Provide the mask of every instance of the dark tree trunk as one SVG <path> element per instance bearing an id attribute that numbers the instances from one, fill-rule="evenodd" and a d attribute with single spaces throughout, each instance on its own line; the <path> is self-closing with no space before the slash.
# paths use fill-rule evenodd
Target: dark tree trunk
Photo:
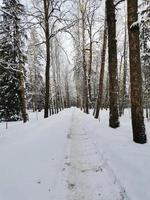
<path id="1" fill-rule="evenodd" d="M 68 74 L 66 77 L 65 89 L 66 91 L 66 107 L 69 108 L 70 106 L 70 102 L 69 89 L 68 78 Z"/>
<path id="2" fill-rule="evenodd" d="M 127 93 L 126 88 L 127 74 L 127 37 L 126 30 L 127 30 L 125 25 L 125 34 L 124 49 L 124 66 L 123 81 L 123 90 L 122 95 L 123 95 L 122 99 L 123 97 L 122 102 L 122 115 L 124 112 L 124 110 L 126 106 L 126 99 Z"/>
<path id="3" fill-rule="evenodd" d="M 89 109 L 88 96 L 88 90 L 87 75 L 87 69 L 85 57 L 85 11 L 82 11 L 82 57 L 83 73 L 83 85 L 84 83 L 83 89 L 84 87 L 83 91 L 84 90 L 83 94 L 84 96 L 83 95 L 84 105 L 84 112 L 88 114 L 89 113 Z"/>
<path id="4" fill-rule="evenodd" d="M 45 23 L 45 31 L 46 47 L 46 64 L 45 79 L 45 105 L 44 114 L 44 118 L 46 118 L 50 115 L 48 115 L 49 109 L 49 84 L 50 80 L 49 82 L 50 76 L 49 77 L 50 69 L 50 43 L 49 38 L 50 40 L 49 35 L 50 37 L 49 28 L 49 14 L 48 9 L 49 11 L 49 5 L 47 0 L 44 0 L 44 7 Z"/>
<path id="5" fill-rule="evenodd" d="M 92 55 L 93 51 L 92 53 L 93 49 L 92 37 L 91 33 L 92 35 L 92 31 L 91 29 L 90 32 L 90 53 L 89 62 L 88 77 L 88 89 L 89 99 L 90 105 L 89 103 L 90 109 L 92 105 L 92 101 L 91 88 L 91 79 L 92 65 L 92 58 L 93 60 L 92 56 L 93 57 Z M 90 28 L 92 29 L 92 27 Z"/>
<path id="6" fill-rule="evenodd" d="M 127 71 L 127 33 L 126 20 L 125 22 L 125 31 L 124 46 L 124 50 L 121 60 L 120 71 L 120 75 L 119 77 L 120 81 L 119 85 L 120 85 L 119 93 L 120 91 L 119 100 L 119 114 L 121 118 L 122 114 L 124 114 L 124 110 L 127 105 L 126 104 L 126 98 L 127 94 L 126 87 Z M 123 81 L 121 78 L 121 68 L 123 65 Z M 123 60 L 123 64 L 122 62 Z"/>
<path id="7" fill-rule="evenodd" d="M 118 99 L 119 107 L 119 115 L 121 118 L 122 112 L 122 86 L 123 88 L 122 83 L 122 71 L 123 59 L 123 55 L 121 55 L 120 65 L 119 70 L 118 85 L 119 85 L 118 88 L 118 93 L 119 101 Z"/>
<path id="8" fill-rule="evenodd" d="M 26 104 L 25 95 L 24 80 L 24 69 L 21 62 L 21 55 L 20 53 L 22 52 L 19 52 L 19 69 L 21 72 L 19 74 L 19 91 L 20 105 L 22 117 L 24 123 L 26 123 L 28 119 L 27 113 L 26 110 Z M 15 29 L 16 27 L 16 33 L 14 30 L 14 38 L 18 38 L 16 39 L 20 38 L 18 27 L 16 24 Z M 17 45 L 17 40 L 14 40 L 14 46 L 15 48 L 19 46 L 20 49 L 20 44 L 18 43 Z M 14 50 L 14 60 L 16 63 L 17 54 L 16 50 L 15 52 Z"/>
<path id="9" fill-rule="evenodd" d="M 52 95 L 51 84 L 49 84 L 49 88 L 50 98 L 50 102 L 49 109 L 50 117 L 53 113 L 52 109 L 53 111 L 53 106 Z"/>
<path id="10" fill-rule="evenodd" d="M 97 101 L 95 114 L 95 118 L 98 118 L 99 117 L 99 113 L 102 102 L 103 92 L 103 88 L 104 74 L 105 60 L 106 54 L 107 38 L 107 33 L 106 18 L 105 20 L 104 32 L 103 39 L 103 44 L 101 56 L 101 68 L 100 73 L 99 84 L 99 88 Z"/>
<path id="11" fill-rule="evenodd" d="M 145 132 L 145 128 L 144 121 L 142 103 L 142 79 L 141 72 L 140 55 L 139 36 L 139 28 L 138 24 L 132 24 L 138 21 L 138 0 L 130 1 L 132 0 L 127 0 L 128 20 L 128 24 L 129 44 L 129 52 L 130 68 L 130 72 L 131 92 L 131 108 L 132 120 L 133 138 L 134 142 L 144 144 L 142 143 L 146 143 L 147 140 Z"/>
<path id="12" fill-rule="evenodd" d="M 116 26 L 115 11 L 114 0 L 106 0 L 106 6 L 108 33 L 108 43 L 109 61 L 109 107 L 110 111 L 109 122 L 109 126 L 113 128 L 115 128 L 119 127 L 119 123 L 118 106 L 118 85 L 117 66 L 117 50 L 116 31 Z"/>
<path id="13" fill-rule="evenodd" d="M 105 94 L 104 99 L 104 103 L 103 107 L 107 110 L 109 107 L 109 76 L 107 72 L 106 83 Z"/>

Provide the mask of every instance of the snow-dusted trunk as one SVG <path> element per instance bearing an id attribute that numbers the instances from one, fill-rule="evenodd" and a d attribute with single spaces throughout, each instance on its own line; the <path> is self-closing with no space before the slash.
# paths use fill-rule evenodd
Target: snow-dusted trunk
<path id="1" fill-rule="evenodd" d="M 99 88 L 97 100 L 95 115 L 95 118 L 98 118 L 99 117 L 99 113 L 102 102 L 103 92 L 103 88 L 104 76 L 105 60 L 106 54 L 107 38 L 107 32 L 106 17 L 105 19 L 105 24 L 104 28 L 103 43 L 101 57 L 101 66 L 100 73 L 99 84 Z"/>
<path id="2" fill-rule="evenodd" d="M 124 47 L 123 54 L 121 58 L 120 70 L 119 77 L 119 96 L 118 94 L 119 98 L 119 115 L 121 116 L 124 112 L 125 107 L 128 105 L 126 105 L 127 97 L 126 99 L 127 93 L 126 89 L 127 73 L 127 47 L 128 49 L 127 44 L 127 32 L 126 19 L 125 22 L 125 30 L 124 43 Z M 122 70 L 122 66 L 123 68 L 123 73 Z"/>
<path id="3" fill-rule="evenodd" d="M 133 140 L 137 143 L 146 143 L 147 139 L 146 138 L 144 121 L 142 103 L 142 78 L 141 73 L 140 54 L 139 35 L 139 26 L 137 22 L 138 20 L 138 1 L 136 0 L 133 1 L 129 0 L 127 2 L 128 20 L 128 24 L 129 44 L 129 51 L 130 71 L 131 93 L 131 104 L 132 122 L 133 136 Z"/>
<path id="4" fill-rule="evenodd" d="M 24 71 L 21 61 L 21 53 L 20 50 L 18 54 L 19 60 L 19 71 L 20 69 L 19 76 L 19 92 L 20 104 L 20 108 L 22 116 L 23 121 L 24 123 L 27 122 L 28 119 L 26 111 L 26 105 L 25 94 L 24 79 Z M 19 47 L 21 50 L 21 45 L 19 40 L 21 36 L 19 32 L 17 24 L 15 26 L 16 30 L 14 30 L 14 39 L 15 37 L 14 47 Z M 14 51 L 14 61 L 16 61 L 17 55 L 16 51 Z M 18 42 L 17 40 L 18 38 Z"/>
<path id="5" fill-rule="evenodd" d="M 82 57 L 83 73 L 83 81 L 84 87 L 83 85 L 84 89 L 83 95 L 84 105 L 84 109 L 85 113 L 87 113 L 88 115 L 89 111 L 88 95 L 88 90 L 87 75 L 87 69 L 85 55 L 85 9 L 86 8 L 81 8 L 81 16 L 82 14 L 81 18 L 82 16 L 81 22 L 82 20 Z M 84 7 L 84 1 L 82 1 L 82 6 Z"/>
<path id="6" fill-rule="evenodd" d="M 25 95 L 24 80 L 23 73 L 20 73 L 20 77 L 19 75 L 20 79 L 19 77 L 20 83 L 19 91 L 20 101 L 20 105 L 22 116 L 23 121 L 24 123 L 27 122 L 28 119 L 26 111 L 26 104 Z"/>
<path id="7" fill-rule="evenodd" d="M 127 30 L 125 25 L 125 33 L 124 48 L 124 65 L 123 80 L 123 88 L 122 95 L 123 95 L 122 99 L 123 97 L 122 102 L 122 115 L 124 112 L 124 110 L 126 106 L 126 97 L 127 93 L 126 89 L 127 75 L 127 47 L 128 49 L 127 44 L 127 35 L 126 30 Z"/>
<path id="8" fill-rule="evenodd" d="M 108 44 L 109 62 L 109 105 L 110 111 L 109 122 L 109 126 L 113 128 L 115 128 L 119 127 L 119 123 L 118 106 L 118 85 L 117 66 L 117 50 L 116 31 L 116 24 L 115 13 L 115 9 L 114 0 L 106 0 L 106 9 L 107 17 L 108 35 Z"/>

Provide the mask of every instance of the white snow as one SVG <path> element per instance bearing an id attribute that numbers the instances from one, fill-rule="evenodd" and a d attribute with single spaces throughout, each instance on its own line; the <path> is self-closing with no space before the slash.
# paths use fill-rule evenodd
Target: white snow
<path id="1" fill-rule="evenodd" d="M 123 199 L 138 200 L 150 200 L 150 195 L 149 189 L 150 181 L 150 158 L 149 154 L 150 150 L 150 146 L 149 142 L 144 145 L 135 144 L 132 140 L 132 133 L 130 121 L 130 114 L 128 110 L 121 119 L 121 127 L 115 130 L 108 127 L 108 111 L 101 111 L 100 116 L 100 122 L 91 115 L 87 115 L 76 108 L 71 108 L 63 111 L 56 115 L 52 116 L 47 119 L 42 119 L 43 113 L 39 114 L 39 120 L 36 120 L 36 114 L 30 113 L 31 119 L 28 123 L 24 124 L 20 122 L 9 123 L 8 130 L 5 129 L 5 124 L 1 123 L 0 128 L 0 200 L 80 200 L 119 200 Z M 146 121 L 147 130 L 150 130 L 150 125 Z"/>

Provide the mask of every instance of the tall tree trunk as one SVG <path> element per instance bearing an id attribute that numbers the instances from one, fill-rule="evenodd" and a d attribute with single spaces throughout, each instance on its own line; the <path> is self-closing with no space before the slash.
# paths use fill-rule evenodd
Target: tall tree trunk
<path id="1" fill-rule="evenodd" d="M 66 107 L 69 108 L 70 106 L 70 99 L 69 92 L 69 88 L 68 75 L 66 75 L 65 86 L 65 93 L 66 91 L 65 97 L 66 95 L 65 99 L 66 97 Z"/>
<path id="2" fill-rule="evenodd" d="M 88 114 L 89 112 L 88 97 L 88 90 L 87 75 L 87 69 L 85 55 L 85 12 L 84 8 L 81 8 L 82 10 L 82 57 L 83 73 L 83 81 L 84 87 L 83 91 L 84 90 L 83 94 L 84 96 L 83 95 L 84 105 L 84 112 Z M 84 0 L 82 0 L 82 6 L 84 7 Z"/>
<path id="3" fill-rule="evenodd" d="M 89 103 L 90 109 L 92 105 L 92 101 L 91 88 L 91 76 L 92 68 L 92 64 L 93 54 L 92 56 L 93 52 L 93 48 L 92 37 L 92 30 L 90 30 L 90 38 L 89 36 L 90 40 L 90 47 L 89 52 L 90 50 L 89 54 L 90 53 L 89 59 L 89 63 L 88 76 L 88 89 L 89 99 L 90 105 Z M 92 29 L 92 27 L 89 28 Z"/>
<path id="4" fill-rule="evenodd" d="M 105 90 L 104 103 L 103 107 L 107 110 L 109 107 L 109 75 L 107 72 L 106 83 Z"/>
<path id="5" fill-rule="evenodd" d="M 19 68 L 21 72 L 19 74 L 19 91 L 20 105 L 23 121 L 24 123 L 27 122 L 28 119 L 26 111 L 26 107 L 25 94 L 24 79 L 24 69 L 21 62 L 21 55 L 19 51 Z M 16 33 L 14 33 L 15 37 L 13 38 L 17 38 L 21 37 L 19 35 L 18 26 L 16 26 Z M 19 46 L 20 49 L 20 44 L 17 44 L 17 40 L 15 40 L 15 48 Z M 16 51 L 14 51 L 14 60 L 16 60 L 16 55 L 17 57 Z"/>
<path id="6" fill-rule="evenodd" d="M 115 128 L 119 127 L 119 123 L 118 106 L 118 85 L 117 66 L 117 50 L 116 31 L 116 24 L 115 13 L 115 9 L 114 0 L 106 0 L 107 19 L 108 33 L 108 43 L 109 61 L 109 105 L 110 112 L 109 119 L 109 126 L 113 128 Z"/>
<path id="7" fill-rule="evenodd" d="M 124 110 L 126 106 L 126 101 L 127 91 L 126 87 L 127 75 L 127 31 L 126 33 L 127 30 L 125 25 L 125 33 L 124 48 L 124 66 L 123 81 L 123 90 L 122 95 L 123 95 L 122 99 L 123 97 L 122 102 L 122 115 L 124 112 Z M 125 22 L 126 24 L 126 21 Z"/>
<path id="8" fill-rule="evenodd" d="M 125 18 L 125 24 L 124 31 L 125 29 L 124 43 L 124 47 L 123 54 L 121 58 L 120 72 L 119 81 L 120 79 L 119 84 L 120 87 L 119 92 L 120 92 L 119 95 L 119 114 L 121 117 L 123 113 L 124 115 L 124 110 L 127 105 L 126 106 L 126 101 L 127 91 L 126 87 L 127 71 L 127 31 L 126 20 L 126 16 Z M 121 71 L 122 64 L 122 60 L 123 62 L 123 78 L 122 76 L 122 72 L 121 74 L 122 70 Z"/>
<path id="9" fill-rule="evenodd" d="M 105 60 L 106 54 L 107 38 L 107 30 L 106 21 L 106 17 L 105 19 L 104 32 L 103 39 L 103 43 L 101 57 L 101 66 L 100 73 L 99 84 L 99 88 L 97 102 L 96 109 L 95 118 L 98 118 L 99 117 L 99 113 L 102 102 L 103 92 L 103 88 L 104 74 Z"/>
<path id="10" fill-rule="evenodd" d="M 123 59 L 123 55 L 121 55 L 120 66 L 119 65 L 119 70 L 118 75 L 119 73 L 118 78 L 118 96 L 119 110 L 119 115 L 121 118 L 122 112 L 122 86 L 123 88 L 122 83 L 122 71 Z"/>
<path id="11" fill-rule="evenodd" d="M 50 43 L 49 38 L 50 40 L 49 35 L 50 37 L 49 28 L 49 14 L 48 9 L 49 11 L 49 5 L 47 0 L 44 0 L 44 7 L 45 23 L 45 31 L 46 47 L 46 64 L 45 79 L 45 105 L 44 114 L 44 118 L 47 118 L 48 117 L 49 105 L 49 83 L 50 81 L 49 82 L 50 77 L 49 72 L 50 74 Z"/>
<path id="12" fill-rule="evenodd" d="M 138 0 L 130 1 L 132 0 L 127 0 L 128 20 L 128 24 L 129 44 L 129 52 L 130 68 L 130 72 L 131 92 L 131 108 L 132 120 L 133 138 L 134 142 L 144 144 L 142 143 L 146 143 L 147 140 L 145 132 L 145 128 L 144 121 L 142 103 L 142 79 L 141 72 L 140 55 L 139 36 L 139 28 L 138 24 L 133 24 L 138 22 Z"/>

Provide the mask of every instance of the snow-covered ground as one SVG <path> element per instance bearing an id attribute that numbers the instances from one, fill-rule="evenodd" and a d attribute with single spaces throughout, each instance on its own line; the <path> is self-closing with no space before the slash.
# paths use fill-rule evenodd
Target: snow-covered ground
<path id="1" fill-rule="evenodd" d="M 76 108 L 71 108 L 63 111 L 47 119 L 42 119 L 43 113 L 38 113 L 38 121 L 35 113 L 30 113 L 30 121 L 24 125 L 22 122 L 13 122 L 8 124 L 8 128 L 6 131 L 4 122 L 0 124 L 0 200 L 80 200 L 134 200 L 150 200 L 150 195 L 149 189 L 150 183 L 150 175 L 149 171 L 150 167 L 150 142 L 144 145 L 136 144 L 132 141 L 131 121 L 129 110 L 121 119 L 121 127 L 115 130 L 108 127 L 108 112 L 101 110 L 100 122 L 91 115 L 87 115 Z M 150 122 L 146 122 L 147 130 L 150 130 Z"/>

